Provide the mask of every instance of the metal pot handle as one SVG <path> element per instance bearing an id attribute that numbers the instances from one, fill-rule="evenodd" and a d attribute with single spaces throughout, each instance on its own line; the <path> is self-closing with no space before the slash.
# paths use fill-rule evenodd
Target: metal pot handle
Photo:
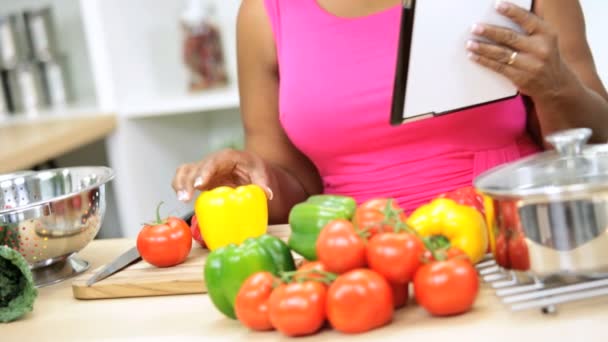
<path id="1" fill-rule="evenodd" d="M 591 136 L 592 134 L 592 130 L 588 128 L 575 128 L 577 129 L 572 129 L 556 132 L 546 136 L 545 140 L 555 148 L 562 157 L 571 157 L 581 155 L 583 148 Z"/>

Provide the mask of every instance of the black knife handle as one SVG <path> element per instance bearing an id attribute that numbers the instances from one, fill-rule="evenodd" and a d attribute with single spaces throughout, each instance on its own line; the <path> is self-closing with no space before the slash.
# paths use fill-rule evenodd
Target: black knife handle
<path id="1" fill-rule="evenodd" d="M 195 214 L 194 211 L 191 211 L 181 217 L 188 225 L 191 225 L 192 218 Z"/>

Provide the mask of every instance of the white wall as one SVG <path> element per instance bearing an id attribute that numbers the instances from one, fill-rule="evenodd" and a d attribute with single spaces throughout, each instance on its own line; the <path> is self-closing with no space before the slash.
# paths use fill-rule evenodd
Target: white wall
<path id="1" fill-rule="evenodd" d="M 602 0 L 580 0 L 586 19 L 588 40 L 591 47 L 599 74 L 603 81 L 604 85 L 608 87 L 608 41 L 607 37 L 608 33 L 608 21 L 606 20 L 608 13 L 608 1 Z"/>

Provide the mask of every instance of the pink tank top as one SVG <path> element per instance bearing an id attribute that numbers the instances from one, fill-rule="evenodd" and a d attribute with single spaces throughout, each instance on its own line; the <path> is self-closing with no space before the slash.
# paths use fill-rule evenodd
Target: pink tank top
<path id="1" fill-rule="evenodd" d="M 401 11 L 400 5 L 369 16 L 354 18 L 341 18 L 327 12 L 314 0 L 264 0 L 274 34 L 280 73 L 279 106 L 281 124 L 294 145 L 314 163 L 321 175 L 325 193 L 352 195 L 359 203 L 373 197 L 394 197 L 407 213 L 440 193 L 471 184 L 475 176 L 488 169 L 539 151 L 526 132 L 526 112 L 522 99 L 518 97 L 430 119 L 413 122 L 397 127 L 389 126 L 389 120 Z"/>

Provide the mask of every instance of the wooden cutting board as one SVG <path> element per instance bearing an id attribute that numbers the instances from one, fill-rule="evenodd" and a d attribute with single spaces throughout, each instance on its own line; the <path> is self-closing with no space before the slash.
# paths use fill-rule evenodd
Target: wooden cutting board
<path id="1" fill-rule="evenodd" d="M 72 284 L 73 296 L 78 299 L 101 299 L 157 296 L 206 293 L 203 271 L 206 258 L 209 252 L 193 242 L 193 247 L 188 259 L 183 263 L 169 268 L 158 268 L 143 261 L 134 264 L 113 275 L 90 286 L 86 286 L 86 281 L 102 267 L 88 271 L 74 280 Z M 268 233 L 286 241 L 290 233 L 289 226 L 285 225 L 269 226 Z"/>

